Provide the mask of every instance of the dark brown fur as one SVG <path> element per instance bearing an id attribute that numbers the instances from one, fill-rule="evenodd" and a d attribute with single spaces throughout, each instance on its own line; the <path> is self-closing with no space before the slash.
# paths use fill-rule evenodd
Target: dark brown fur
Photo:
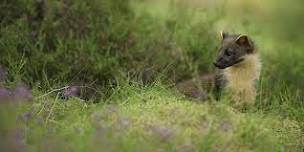
<path id="1" fill-rule="evenodd" d="M 188 80 L 178 83 L 177 83 L 176 87 L 178 91 L 188 97 L 195 98 L 195 99 L 204 100 L 208 99 L 208 90 L 212 89 L 214 76 L 213 74 L 206 74 L 194 79 Z"/>
<path id="2" fill-rule="evenodd" d="M 256 52 L 255 46 L 252 40 L 248 37 L 244 35 L 241 35 L 222 33 L 222 38 L 221 45 L 219 49 L 218 55 L 214 64 L 217 68 L 222 69 L 232 66 L 239 63 L 243 61 L 246 56 L 246 55 L 255 54 Z"/>

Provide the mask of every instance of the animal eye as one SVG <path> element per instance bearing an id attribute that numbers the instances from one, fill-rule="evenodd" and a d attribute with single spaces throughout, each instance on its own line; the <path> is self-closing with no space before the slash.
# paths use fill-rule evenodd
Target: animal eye
<path id="1" fill-rule="evenodd" d="M 234 55 L 233 54 L 233 53 L 232 49 L 228 49 L 230 48 L 226 49 L 225 48 L 224 54 L 228 56 Z"/>

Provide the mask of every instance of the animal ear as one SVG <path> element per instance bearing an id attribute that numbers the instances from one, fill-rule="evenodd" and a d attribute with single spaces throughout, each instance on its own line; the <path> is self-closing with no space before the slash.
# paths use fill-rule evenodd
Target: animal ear
<path id="1" fill-rule="evenodd" d="M 237 37 L 235 41 L 237 44 L 242 45 L 250 45 L 249 38 L 245 35 L 241 35 Z"/>
<path id="2" fill-rule="evenodd" d="M 221 31 L 220 34 L 222 39 L 228 38 L 227 37 L 229 34 L 225 32 Z"/>

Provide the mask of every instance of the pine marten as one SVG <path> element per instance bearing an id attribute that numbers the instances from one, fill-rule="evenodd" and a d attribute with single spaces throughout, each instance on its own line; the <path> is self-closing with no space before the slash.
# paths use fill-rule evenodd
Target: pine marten
<path id="1" fill-rule="evenodd" d="M 230 34 L 221 32 L 221 43 L 219 51 L 214 64 L 219 70 L 214 74 L 207 74 L 204 76 L 199 77 L 197 81 L 190 80 L 177 84 L 177 88 L 179 91 L 187 96 L 202 99 L 207 99 L 207 93 L 205 83 L 208 87 L 213 86 L 216 98 L 219 99 L 221 90 L 224 88 L 229 92 L 233 101 L 240 103 L 246 102 L 247 103 L 253 103 L 255 99 L 256 95 L 256 90 L 255 86 L 256 82 L 259 78 L 260 73 L 261 65 L 258 52 L 254 43 L 248 36 L 240 34 Z"/>
<path id="2" fill-rule="evenodd" d="M 261 64 L 258 52 L 254 43 L 248 36 L 240 34 L 230 34 L 221 32 L 221 46 L 217 57 L 214 63 L 215 66 L 220 69 L 220 73 L 224 76 L 220 80 L 226 80 L 227 82 L 225 86 L 230 93 L 233 101 L 238 102 L 254 103 L 257 92 L 255 87 L 260 75 Z M 217 88 L 221 87 L 216 83 L 215 83 Z M 221 86 L 224 83 L 220 83 Z"/>

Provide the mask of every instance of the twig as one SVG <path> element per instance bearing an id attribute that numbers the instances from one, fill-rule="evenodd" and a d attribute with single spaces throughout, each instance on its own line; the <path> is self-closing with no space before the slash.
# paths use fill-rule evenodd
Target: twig
<path id="1" fill-rule="evenodd" d="M 57 94 L 54 102 L 47 117 L 45 123 L 46 126 L 48 123 L 52 113 L 53 113 L 55 107 L 59 96 L 59 94 Z"/>
<path id="2" fill-rule="evenodd" d="M 38 99 L 45 97 L 55 92 L 63 90 L 68 88 L 71 86 L 66 86 L 62 88 L 55 89 L 47 93 L 42 95 L 35 98 L 34 97 L 35 100 Z"/>
<path id="3" fill-rule="evenodd" d="M 35 98 L 34 99 L 36 100 L 47 96 L 55 92 L 67 89 L 71 86 L 66 86 L 62 88 L 55 89 L 47 93 L 42 95 Z M 88 86 L 74 86 L 76 87 L 83 88 L 87 88 L 92 90 L 96 92 L 96 93 L 103 94 L 100 92 L 96 89 L 92 87 Z"/>

